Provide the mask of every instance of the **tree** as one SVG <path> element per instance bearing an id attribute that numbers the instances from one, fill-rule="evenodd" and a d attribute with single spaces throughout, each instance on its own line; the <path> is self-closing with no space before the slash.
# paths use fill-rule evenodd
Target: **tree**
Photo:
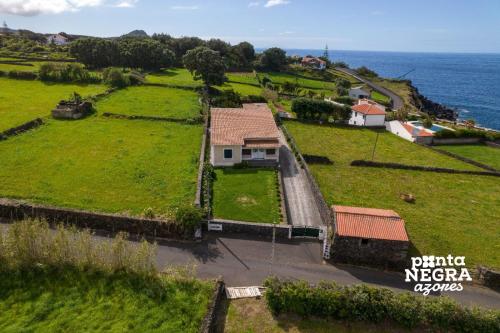
<path id="1" fill-rule="evenodd" d="M 172 51 L 158 41 L 156 40 L 140 38 L 122 38 L 119 42 L 119 48 L 122 66 L 134 68 L 141 68 L 151 70 L 156 70 L 171 66 L 174 62 L 175 55 Z"/>
<path id="2" fill-rule="evenodd" d="M 428 114 L 427 113 L 424 117 L 423 121 L 422 122 L 423 126 L 428 129 L 431 128 L 433 124 L 432 120 Z"/>
<path id="3" fill-rule="evenodd" d="M 129 78 L 119 69 L 110 67 L 111 68 L 106 68 L 103 72 L 103 78 L 104 82 L 112 87 L 121 88 L 128 86 L 130 82 Z"/>
<path id="4" fill-rule="evenodd" d="M 411 107 L 407 104 L 405 104 L 401 109 L 397 110 L 395 115 L 396 119 L 402 122 L 406 121 L 408 117 L 410 108 Z"/>
<path id="5" fill-rule="evenodd" d="M 263 52 L 260 62 L 263 68 L 268 70 L 279 71 L 284 68 L 287 64 L 287 59 L 285 51 L 279 48 L 270 48 Z"/>
<path id="6" fill-rule="evenodd" d="M 210 39 L 206 44 L 207 47 L 215 51 L 219 52 L 219 54 L 223 57 L 227 56 L 230 51 L 231 47 L 232 46 L 228 43 L 219 39 Z"/>
<path id="7" fill-rule="evenodd" d="M 255 59 L 255 51 L 253 45 L 247 42 L 243 42 L 231 47 L 229 54 L 227 54 L 225 61 L 228 66 L 226 67 L 233 71 L 239 70 L 242 71 L 252 70 L 252 64 Z"/>
<path id="8" fill-rule="evenodd" d="M 223 60 L 219 53 L 208 48 L 201 46 L 189 51 L 184 55 L 183 60 L 185 66 L 191 73 L 194 77 L 195 80 L 202 80 L 204 83 L 207 89 L 212 85 L 222 85 L 225 81 L 225 68 Z"/>

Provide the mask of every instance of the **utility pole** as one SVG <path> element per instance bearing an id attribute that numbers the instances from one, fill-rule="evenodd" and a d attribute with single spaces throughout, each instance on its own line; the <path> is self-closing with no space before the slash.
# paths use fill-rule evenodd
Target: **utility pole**
<path id="1" fill-rule="evenodd" d="M 327 60 L 329 60 L 329 51 L 328 44 L 326 44 L 325 49 L 323 55 L 323 57 Z"/>

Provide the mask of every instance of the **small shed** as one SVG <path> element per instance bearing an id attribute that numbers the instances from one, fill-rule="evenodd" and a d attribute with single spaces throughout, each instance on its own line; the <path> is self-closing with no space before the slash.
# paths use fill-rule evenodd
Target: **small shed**
<path id="1" fill-rule="evenodd" d="M 53 109 L 51 113 L 53 118 L 58 119 L 79 119 L 90 113 L 92 109 L 92 103 L 85 101 L 81 102 L 69 101 L 65 101 L 63 100 L 57 105 L 55 109 Z"/>
<path id="2" fill-rule="evenodd" d="M 389 268 L 396 269 L 405 267 L 406 263 L 408 248 L 410 243 L 405 227 L 405 222 L 397 213 L 391 210 L 343 206 L 333 206 L 332 208 L 335 218 L 335 231 L 334 240 L 332 248 L 332 259 L 338 262 L 367 265 L 386 269 Z"/>

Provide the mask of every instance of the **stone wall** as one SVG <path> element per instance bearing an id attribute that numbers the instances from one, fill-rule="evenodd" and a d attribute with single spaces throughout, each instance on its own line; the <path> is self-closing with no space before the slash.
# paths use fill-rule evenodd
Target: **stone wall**
<path id="1" fill-rule="evenodd" d="M 455 145 L 472 144 L 476 144 L 481 142 L 484 140 L 481 138 L 438 138 L 434 137 L 433 140 L 433 145 Z"/>
<path id="2" fill-rule="evenodd" d="M 372 167 L 382 168 L 397 169 L 410 170 L 423 171 L 443 173 L 462 174 L 476 175 L 491 176 L 500 177 L 500 172 L 488 171 L 478 171 L 462 170 L 443 168 L 422 166 L 406 165 L 405 164 L 393 163 L 379 162 L 363 160 L 355 160 L 351 162 L 351 166 Z"/>
<path id="3" fill-rule="evenodd" d="M 500 292 L 500 272 L 496 271 L 490 269 L 485 267 L 479 266 L 477 272 L 478 270 L 478 278 L 479 282 L 488 287 L 498 292 Z"/>
<path id="4" fill-rule="evenodd" d="M 335 235 L 334 241 L 332 247 L 332 254 L 331 259 L 336 262 L 371 266 L 384 269 L 401 269 L 406 267 L 409 242 L 369 239 L 367 244 L 361 244 L 362 239 L 353 237 L 342 237 Z"/>
<path id="5" fill-rule="evenodd" d="M 201 118 L 186 119 L 178 118 L 162 117 L 152 116 L 130 115 L 118 114 L 107 112 L 105 112 L 101 115 L 104 117 L 119 119 L 134 120 L 139 120 L 160 121 L 180 123 L 194 124 L 198 124 L 202 122 Z"/>
<path id="6" fill-rule="evenodd" d="M 291 226 L 285 225 L 278 225 L 267 223 L 255 223 L 249 222 L 237 221 L 218 219 L 214 219 L 209 222 L 216 224 L 222 224 L 222 231 L 213 231 L 214 233 L 233 234 L 240 234 L 264 237 L 267 238 L 272 238 L 273 234 L 273 228 L 275 231 L 275 235 L 276 239 L 289 239 L 289 235 Z M 208 230 L 207 222 L 204 222 L 202 226 L 204 231 Z"/>
<path id="7" fill-rule="evenodd" d="M 223 298 L 224 298 L 225 285 L 222 280 L 217 280 L 215 288 L 213 294 L 208 307 L 207 313 L 203 321 L 200 329 L 200 333 L 216 333 L 217 318 L 217 314 L 219 313 Z"/>
<path id="8" fill-rule="evenodd" d="M 16 135 L 38 127 L 42 125 L 43 124 L 43 120 L 41 118 L 37 118 L 33 120 L 19 126 L 12 128 L 0 133 L 0 141 L 5 140 L 9 137 Z"/>
<path id="9" fill-rule="evenodd" d="M 194 204 L 197 208 L 202 206 L 201 198 L 202 196 L 203 176 L 203 169 L 205 161 L 205 157 L 207 141 L 208 133 L 208 117 L 205 117 L 204 127 L 202 141 L 200 151 L 199 159 L 199 163 L 197 179 L 197 184 Z"/>
<path id="10" fill-rule="evenodd" d="M 15 200 L 5 199 L 0 199 L 0 218 L 4 218 L 11 221 L 29 218 L 37 218 L 46 220 L 50 223 L 61 223 L 73 225 L 80 227 L 113 232 L 123 231 L 132 234 L 154 237 L 181 239 L 187 238 L 191 236 L 184 228 L 172 221 L 168 221 L 155 219 L 149 219 L 111 214 L 98 213 L 40 205 L 30 204 Z"/>

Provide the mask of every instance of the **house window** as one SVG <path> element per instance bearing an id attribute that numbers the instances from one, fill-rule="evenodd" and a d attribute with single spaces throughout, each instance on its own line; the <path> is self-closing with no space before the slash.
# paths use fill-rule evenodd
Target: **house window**
<path id="1" fill-rule="evenodd" d="M 369 243 L 369 239 L 366 239 L 362 238 L 360 244 L 363 246 L 367 246 Z"/>
<path id="2" fill-rule="evenodd" d="M 266 155 L 275 155 L 276 153 L 276 149 L 266 149 Z"/>
<path id="3" fill-rule="evenodd" d="M 233 157 L 233 150 L 231 149 L 224 149 L 224 159 L 232 159 Z"/>
<path id="4" fill-rule="evenodd" d="M 251 154 L 251 149 L 242 149 L 242 155 L 245 156 L 250 156 Z"/>
<path id="5" fill-rule="evenodd" d="M 357 117 L 357 112 L 354 112 L 354 117 Z"/>

